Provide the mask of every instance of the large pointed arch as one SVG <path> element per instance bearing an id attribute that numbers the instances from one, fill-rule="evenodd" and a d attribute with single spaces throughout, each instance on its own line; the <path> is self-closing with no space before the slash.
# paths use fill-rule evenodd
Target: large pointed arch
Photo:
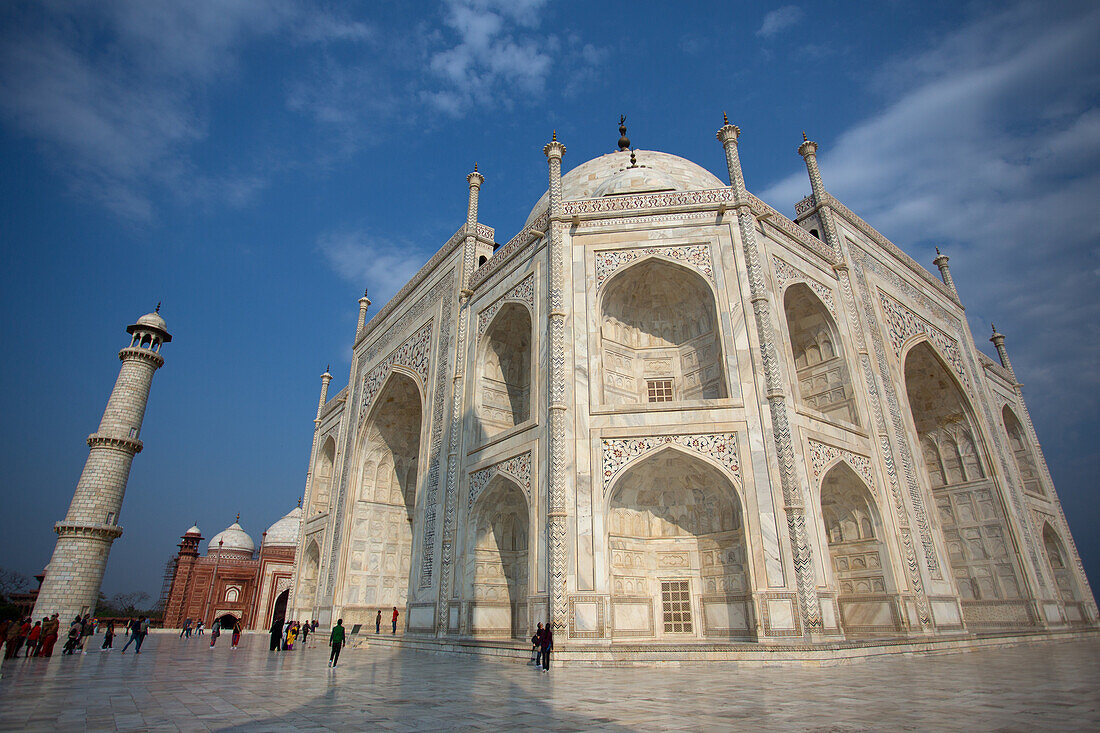
<path id="1" fill-rule="evenodd" d="M 925 340 L 914 344 L 905 354 L 904 369 L 907 398 L 947 547 L 950 567 L 962 604 L 964 620 L 973 628 L 1006 626 L 1011 627 L 1033 625 L 1034 618 L 1026 599 L 1028 595 L 1000 489 L 990 477 L 988 453 L 968 398 L 947 364 L 931 343 Z"/>
<path id="2" fill-rule="evenodd" d="M 1064 603 L 1073 604 L 1080 600 L 1080 595 L 1077 583 L 1073 575 L 1070 559 L 1060 535 L 1049 522 L 1045 522 L 1042 534 L 1046 558 L 1054 578 L 1056 587 L 1060 598 Z"/>
<path id="3" fill-rule="evenodd" d="M 521 486 L 504 473 L 497 473 L 474 502 L 468 517 L 465 580 L 467 596 L 470 600 L 468 626 L 472 635 L 511 638 L 525 638 L 527 633 L 527 612 L 529 585 L 531 536 L 528 502 Z"/>
<path id="4" fill-rule="evenodd" d="M 722 356 L 720 329 L 715 294 L 710 284 L 693 269 L 660 257 L 653 256 L 641 259 L 615 273 L 606 283 L 599 301 L 600 354 L 603 375 L 602 400 L 605 404 L 632 404 L 720 399 L 728 395 Z"/>
<path id="5" fill-rule="evenodd" d="M 805 283 L 795 282 L 784 291 L 784 309 L 792 358 L 795 370 L 798 400 L 800 404 L 834 419 L 858 426 L 859 420 L 855 402 L 853 382 L 838 328 L 831 314 L 815 293 Z"/>
<path id="6" fill-rule="evenodd" d="M 843 460 L 839 460 L 826 470 L 821 481 L 819 500 L 833 576 L 836 582 L 841 620 L 846 633 L 850 635 L 869 633 L 894 633 L 902 628 L 884 523 L 873 493 L 853 468 Z"/>
<path id="7" fill-rule="evenodd" d="M 404 370 L 394 367 L 379 390 L 359 432 L 345 511 L 351 517 L 342 586 L 335 602 L 342 606 L 344 620 L 349 623 L 368 623 L 378 608 L 406 607 L 411 583 L 417 492 L 423 451 L 423 399 L 418 379 Z"/>
<path id="8" fill-rule="evenodd" d="M 488 438 L 521 424 L 531 417 L 533 373 L 532 342 L 532 316 L 526 304 L 508 300 L 500 308 L 486 329 L 478 348 L 475 408 L 479 420 L 480 438 Z"/>
<path id="9" fill-rule="evenodd" d="M 295 606 L 301 610 L 313 616 L 313 609 L 317 595 L 317 587 L 319 578 L 320 558 L 320 548 L 316 538 L 310 537 L 305 544 L 305 548 L 300 566 L 300 576 L 298 580 L 298 590 L 295 600 Z"/>
<path id="10" fill-rule="evenodd" d="M 751 638 L 754 626 L 751 608 L 751 565 L 747 546 L 744 509 L 734 483 L 722 469 L 677 446 L 669 445 L 646 454 L 622 470 L 608 488 L 605 532 L 610 592 L 612 596 L 612 636 L 617 637 L 650 637 L 667 641 L 704 637 Z"/>

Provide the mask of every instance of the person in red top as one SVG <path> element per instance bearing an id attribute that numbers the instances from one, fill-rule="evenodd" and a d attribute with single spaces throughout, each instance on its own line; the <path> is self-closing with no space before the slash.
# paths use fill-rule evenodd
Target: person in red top
<path id="1" fill-rule="evenodd" d="M 396 635 L 397 624 L 399 613 L 397 607 L 395 606 L 392 613 L 392 634 Z"/>
<path id="2" fill-rule="evenodd" d="M 32 628 L 28 631 L 26 644 L 25 657 L 37 656 L 42 630 L 41 622 L 35 622 Z"/>

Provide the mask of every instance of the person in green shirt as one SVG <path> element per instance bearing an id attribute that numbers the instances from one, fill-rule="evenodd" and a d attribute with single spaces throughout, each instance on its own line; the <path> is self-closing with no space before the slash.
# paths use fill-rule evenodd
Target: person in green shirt
<path id="1" fill-rule="evenodd" d="M 342 647 L 345 641 L 345 630 L 342 624 L 342 619 L 338 619 L 336 624 L 331 631 L 330 640 L 331 652 L 329 666 L 333 667 L 337 666 L 338 658 Z"/>

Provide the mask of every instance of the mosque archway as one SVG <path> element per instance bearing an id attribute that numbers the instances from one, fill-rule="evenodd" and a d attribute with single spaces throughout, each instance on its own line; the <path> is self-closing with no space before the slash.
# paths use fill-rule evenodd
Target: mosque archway
<path id="1" fill-rule="evenodd" d="M 664 448 L 642 459 L 626 469 L 613 486 L 607 513 L 607 540 L 612 607 L 611 622 L 613 638 L 650 637 L 670 641 L 704 637 L 751 638 L 753 631 L 750 576 L 743 508 L 734 485 L 722 471 L 702 459 L 674 448 Z"/>
<path id="2" fill-rule="evenodd" d="M 1064 603 L 1073 604 L 1080 600 L 1077 584 L 1067 561 L 1068 556 L 1060 536 L 1049 523 L 1044 523 L 1043 532 L 1043 539 L 1045 554 L 1053 576 L 1059 597 Z"/>
<path id="3" fill-rule="evenodd" d="M 835 577 L 842 623 L 846 634 L 895 632 L 900 630 L 900 614 L 896 603 L 892 573 L 882 520 L 873 496 L 863 481 L 844 461 L 834 465 L 821 480 L 820 502 L 833 576 Z"/>
<path id="4" fill-rule="evenodd" d="M 950 568 L 960 596 L 964 621 L 973 628 L 1032 625 L 1034 621 L 1026 599 L 1027 594 L 999 488 L 989 477 L 981 437 L 969 402 L 946 365 L 926 340 L 914 346 L 906 356 L 904 368 L 907 397 L 947 548 Z"/>
<path id="5" fill-rule="evenodd" d="M 784 308 L 796 375 L 797 393 L 800 404 L 842 422 L 859 425 L 858 413 L 855 406 L 854 389 L 839 332 L 831 315 L 819 298 L 805 283 L 795 283 L 784 293 Z"/>
<path id="6" fill-rule="evenodd" d="M 343 617 L 347 625 L 372 621 L 375 608 L 396 606 L 404 612 L 411 581 L 415 511 L 421 449 L 422 400 L 418 385 L 411 376 L 395 369 L 380 390 L 360 432 L 353 483 L 347 511 L 352 518 L 342 595 Z"/>
<path id="7" fill-rule="evenodd" d="M 530 312 L 524 305 L 517 303 L 505 303 L 493 319 L 486 332 L 480 347 L 476 405 L 483 438 L 491 437 L 528 420 L 531 414 L 532 357 L 531 353 L 532 327 Z"/>
<path id="8" fill-rule="evenodd" d="M 232 630 L 237 620 L 237 616 L 227 613 L 214 620 L 215 622 L 222 630 Z"/>
<path id="9" fill-rule="evenodd" d="M 277 596 L 273 608 L 271 622 L 268 626 L 273 626 L 276 620 L 281 623 L 285 622 L 287 606 L 290 592 L 288 588 Z"/>
<path id="10" fill-rule="evenodd" d="M 715 299 L 709 284 L 696 271 L 659 258 L 649 258 L 625 268 L 608 281 L 601 303 L 600 322 L 601 356 L 603 368 L 603 403 L 608 404 L 637 404 L 718 399 L 727 396 Z"/>
<path id="11" fill-rule="evenodd" d="M 499 474 L 490 481 L 473 506 L 469 522 L 469 540 L 472 546 L 467 555 L 467 579 L 471 601 L 469 627 L 473 635 L 519 638 L 527 638 L 527 603 L 529 584 L 529 516 L 526 497 L 516 483 Z"/>

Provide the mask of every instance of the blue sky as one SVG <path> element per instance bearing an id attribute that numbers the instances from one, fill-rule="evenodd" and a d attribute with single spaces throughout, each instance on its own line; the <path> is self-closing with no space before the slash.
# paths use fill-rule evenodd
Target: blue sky
<path id="1" fill-rule="evenodd" d="M 63 517 L 116 373 L 126 325 L 159 302 L 174 337 L 158 372 L 121 519 L 126 532 L 114 546 L 103 590 L 156 592 L 179 535 L 196 519 L 208 538 L 238 513 L 254 537 L 294 505 L 303 488 L 319 382 L 326 362 L 344 387 L 360 294 L 368 286 L 376 309 L 464 222 L 467 174 L 476 160 L 485 176 L 480 217 L 506 242 L 519 228 L 547 183 L 542 146 L 555 128 L 568 147 L 566 169 L 616 147 L 618 114 L 625 112 L 634 146 L 679 154 L 725 177 L 722 151 L 713 137 L 724 109 L 742 129 L 742 159 L 750 189 L 787 214 L 809 188 L 796 148 L 803 128 L 821 145 L 820 163 L 829 189 L 927 267 L 938 244 L 947 254 L 981 349 L 992 319 L 1004 334 L 1092 582 L 1100 580 L 1098 413 L 1100 318 L 1097 198 L 1100 194 L 1100 9 L 1091 3 L 694 3 L 449 0 L 438 3 L 312 3 L 305 0 L 6 2 L 0 12 L 0 344 L 1 565 L 31 573 L 49 561 L 53 522 Z"/>

